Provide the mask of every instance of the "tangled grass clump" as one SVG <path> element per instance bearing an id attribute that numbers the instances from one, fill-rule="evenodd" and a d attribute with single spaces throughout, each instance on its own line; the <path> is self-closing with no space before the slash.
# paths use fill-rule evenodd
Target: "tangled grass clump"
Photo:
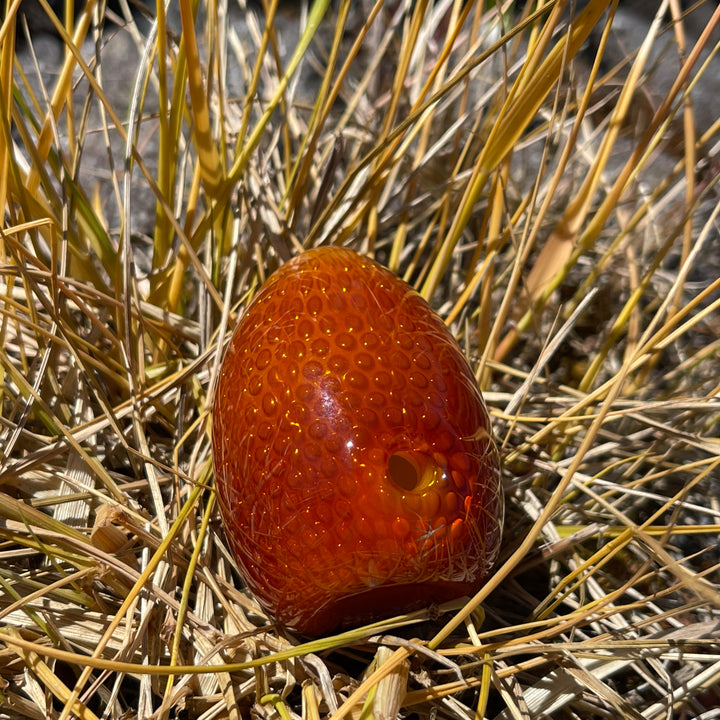
<path id="1" fill-rule="evenodd" d="M 616 1 L 362 3 L 318 1 L 311 5 L 158 2 L 150 19 L 92 0 L 60 19 L 40 0 L 58 40 L 26 34 L 20 2 L 8 2 L 0 33 L 0 203 L 3 209 L 0 254 L 0 718 L 414 717 L 501 718 L 711 717 L 720 705 L 720 555 L 720 246 L 718 193 L 720 120 L 712 110 L 720 9 L 703 0 L 684 11 L 677 0 L 662 1 L 632 48 L 622 47 L 624 11 Z M 219 525 L 212 481 L 209 434 L 213 390 L 225 339 L 267 274 L 302 249 L 328 243 L 348 245 L 379 258 L 433 304 L 467 352 L 490 407 L 503 457 L 508 516 L 502 558 L 492 578 L 475 598 L 308 642 L 277 629 L 239 584 Z"/>

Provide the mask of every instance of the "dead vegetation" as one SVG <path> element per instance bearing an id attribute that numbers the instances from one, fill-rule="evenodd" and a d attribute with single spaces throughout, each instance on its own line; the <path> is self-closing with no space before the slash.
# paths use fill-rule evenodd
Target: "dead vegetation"
<path id="1" fill-rule="evenodd" d="M 98 26 L 103 9 L 91 0 L 75 16 L 56 19 L 61 51 L 56 65 L 47 40 L 25 40 L 17 2 L 8 4 L 0 35 L 0 197 L 4 211 L 0 248 L 0 393 L 0 716 L 11 718 L 437 717 L 450 718 L 711 718 L 720 706 L 718 533 L 720 526 L 720 348 L 719 129 L 712 92 L 720 13 L 713 3 L 664 1 L 628 53 L 614 2 L 462 3 L 358 3 L 318 0 L 311 8 L 200 3 L 157 4 L 151 25 L 120 4 L 121 25 Z M 225 338 L 264 277 L 291 255 L 322 242 L 347 244 L 378 257 L 430 300 L 468 351 L 492 411 L 505 465 L 507 512 L 504 552 L 494 577 L 474 599 L 307 643 L 275 628 L 238 584 L 215 509 L 208 433 L 213 385 Z"/>

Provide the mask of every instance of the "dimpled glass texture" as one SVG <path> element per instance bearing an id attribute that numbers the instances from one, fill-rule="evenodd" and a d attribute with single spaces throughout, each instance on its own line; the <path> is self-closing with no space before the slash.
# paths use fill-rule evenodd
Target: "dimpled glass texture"
<path id="1" fill-rule="evenodd" d="M 213 413 L 213 453 L 217 493 L 227 539 L 243 579 L 265 609 L 281 624 L 310 636 L 446 601 L 476 592 L 486 577 L 499 549 L 503 510 L 498 453 L 492 437 L 489 417 L 468 362 L 441 320 L 412 288 L 375 262 L 346 248 L 321 248 L 298 255 L 270 277 L 242 317 L 234 333 L 222 365 Z"/>

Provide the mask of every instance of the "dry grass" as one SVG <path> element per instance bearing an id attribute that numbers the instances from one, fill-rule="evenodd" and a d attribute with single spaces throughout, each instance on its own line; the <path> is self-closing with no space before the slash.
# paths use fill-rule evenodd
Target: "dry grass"
<path id="1" fill-rule="evenodd" d="M 0 394 L 0 716 L 11 718 L 201 718 L 276 717 L 617 718 L 715 717 L 720 704 L 720 553 L 720 277 L 718 117 L 701 124 L 698 112 L 716 101 L 701 90 L 714 68 L 703 64 L 718 38 L 719 10 L 702 0 L 683 16 L 678 1 L 664 2 L 643 43 L 618 64 L 611 56 L 613 3 L 489 3 L 378 3 L 363 9 L 347 0 L 295 12 L 269 1 L 263 10 L 209 3 L 157 5 L 153 30 L 140 33 L 131 16 L 101 32 L 94 0 L 76 17 L 58 21 L 66 55 L 57 63 L 14 42 L 24 31 L 12 3 L 0 32 L 0 201 L 5 212 L 0 241 Z M 208 431 L 213 386 L 225 337 L 264 276 L 302 248 L 333 241 L 373 254 L 416 286 L 445 317 L 477 369 L 503 450 L 508 508 L 504 552 L 492 581 L 468 601 L 307 643 L 278 631 L 238 585 L 214 506 Z M 112 43 L 124 43 L 131 81 L 115 87 L 117 68 L 108 59 Z M 700 12 L 708 16 L 698 37 L 687 30 Z"/>

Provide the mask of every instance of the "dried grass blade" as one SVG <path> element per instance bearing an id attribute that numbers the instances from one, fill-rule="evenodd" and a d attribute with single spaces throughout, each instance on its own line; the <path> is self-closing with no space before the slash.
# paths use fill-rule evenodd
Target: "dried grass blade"
<path id="1" fill-rule="evenodd" d="M 532 312 L 536 313 L 542 310 L 543 302 L 537 302 L 548 298 L 548 288 L 557 286 L 559 282 L 567 273 L 571 266 L 570 260 L 576 248 L 579 232 L 587 217 L 612 151 L 638 89 L 641 77 L 660 29 L 668 0 L 660 6 L 637 54 L 610 118 L 608 129 L 594 158 L 593 163 L 579 191 L 566 210 L 548 239 L 528 276 L 526 284 L 527 305 L 535 306 Z M 498 349 L 495 359 L 503 359 L 512 348 L 512 341 L 518 338 L 519 326 Z M 593 366 L 597 368 L 604 358 L 605 353 L 599 353 L 594 358 Z M 580 385 L 581 389 L 586 389 L 594 376 L 593 371 L 587 375 L 588 380 Z"/>
<path id="2" fill-rule="evenodd" d="M 257 54 L 255 62 L 245 95 L 245 100 L 240 127 L 238 132 L 237 145 L 238 149 L 244 145 L 250 120 L 262 73 L 264 63 L 267 56 L 267 51 L 278 8 L 278 0 L 273 0 L 265 4 L 264 28 L 259 42 L 257 46 Z"/>
<path id="3" fill-rule="evenodd" d="M 170 207 L 174 206 L 173 197 L 174 179 L 178 158 L 178 146 L 180 123 L 186 105 L 177 94 L 180 88 L 185 89 L 187 74 L 185 43 L 181 42 L 177 55 L 175 67 L 175 92 L 171 103 L 168 98 L 168 61 L 167 32 L 165 4 L 162 0 L 156 1 L 157 46 L 158 69 L 157 74 L 159 121 L 158 167 L 157 180 L 158 191 Z M 157 269 L 164 265 L 172 242 L 172 225 L 167 217 L 163 204 L 156 202 L 156 219 L 154 231 L 153 265 Z M 198 163 L 197 174 L 203 174 L 203 163 Z"/>
<path id="4" fill-rule="evenodd" d="M 211 495 L 206 505 L 202 518 L 201 524 L 185 576 L 180 604 L 175 623 L 175 632 L 173 638 L 170 656 L 170 665 L 176 664 L 179 653 L 186 613 L 189 607 L 190 597 L 194 582 L 194 575 L 209 525 L 211 516 L 215 506 L 214 500 L 215 496 Z M 168 704 L 175 679 L 175 675 L 168 675 L 164 701 L 164 705 Z"/>
<path id="5" fill-rule="evenodd" d="M 63 107 L 71 96 L 72 77 L 76 62 L 74 54 L 68 53 L 62 68 L 52 97 L 50 111 L 43 123 L 37 143 L 37 154 L 40 162 L 32 167 L 26 182 L 27 193 L 34 196 L 40 182 L 40 177 L 35 168 L 43 166 L 48 157 L 53 139 L 53 125 L 58 118 Z M 88 32 L 97 0 L 88 0 L 83 9 L 78 22 L 71 42 L 76 50 L 81 46 Z M 38 0 L 46 14 L 57 28 L 64 32 L 63 28 L 46 0 Z"/>
<path id="6" fill-rule="evenodd" d="M 504 104 L 493 124 L 490 134 L 474 165 L 472 176 L 466 187 L 463 197 L 447 236 L 441 246 L 420 293 L 427 299 L 432 296 L 448 264 L 453 251 L 465 228 L 490 175 L 502 162 L 525 130 L 560 77 L 569 60 L 577 53 L 607 8 L 610 0 L 591 0 L 571 23 L 565 36 L 551 48 L 546 58 L 540 64 L 536 55 L 531 54 L 526 61 L 525 67 L 512 87 Z M 545 40 L 538 43 L 536 51 L 544 48 L 560 18 L 560 3 L 553 9 L 544 29 Z M 528 73 L 531 69 L 533 73 L 532 83 Z"/>
<path id="7" fill-rule="evenodd" d="M 315 154 L 330 112 L 342 86 L 341 82 L 344 77 L 343 70 L 333 84 L 332 74 L 335 70 L 351 5 L 351 0 L 342 0 L 329 54 L 318 95 L 308 122 L 307 131 L 302 137 L 296 160 L 289 173 L 287 189 L 282 202 L 287 204 L 286 221 L 294 228 L 298 220 L 303 195 L 307 192 L 308 181 L 317 161 Z M 316 210 L 311 218 L 310 227 L 314 224 L 319 206 L 326 198 L 321 184 L 316 201 Z M 368 18 L 361 31 L 362 37 L 366 32 L 373 18 Z M 343 68 L 346 69 L 348 63 L 356 54 L 351 50 Z M 328 184 L 334 173 L 328 173 Z M 340 140 L 336 139 L 335 146 L 341 146 Z M 353 47 L 360 47 L 357 41 Z M 331 154 L 331 167 L 334 172 L 332 160 Z"/>
<path id="8" fill-rule="evenodd" d="M 120 502 L 124 502 L 125 498 L 108 471 L 96 457 L 81 445 L 75 438 L 71 430 L 65 426 L 43 399 L 39 393 L 15 367 L 0 353 L 0 365 L 4 366 L 6 370 L 28 402 L 32 404 L 34 409 L 51 435 L 64 437 L 67 442 L 84 461 L 103 483 L 113 497 Z"/>
<path id="9" fill-rule="evenodd" d="M 606 222 L 611 212 L 616 209 L 622 193 L 632 179 L 636 177 L 642 167 L 647 154 L 656 147 L 660 140 L 662 132 L 672 114 L 673 105 L 699 59 L 701 54 L 709 44 L 711 36 L 720 23 L 720 6 L 715 9 L 690 53 L 684 61 L 672 86 L 664 97 L 642 136 L 636 143 L 633 151 L 597 211 L 592 217 L 588 226 L 581 236 L 577 253 L 581 253 L 592 244 Z"/>
<path id="10" fill-rule="evenodd" d="M 192 489 L 177 518 L 148 563 L 109 625 L 92 656 L 96 660 L 103 651 L 108 641 L 123 620 L 130 607 L 135 603 L 139 594 L 165 556 L 171 544 L 195 505 L 204 489 L 200 484 Z M 85 668 L 78 679 L 71 695 L 64 707 L 60 720 L 67 720 L 73 706 L 89 679 L 93 668 L 87 663 Z"/>
<path id="11" fill-rule="evenodd" d="M 602 692 L 602 697 L 611 698 L 624 707 L 626 703 L 601 681 L 626 668 L 631 662 L 627 660 L 599 659 L 583 659 L 577 658 L 572 668 L 564 667 L 554 670 L 533 686 L 525 690 L 524 696 L 531 718 L 540 715 L 550 716 L 564 707 L 582 692 L 584 687 L 592 686 L 595 692 Z M 508 709 L 496 716 L 495 720 L 509 720 L 513 716 Z M 638 718 L 637 711 L 620 716 Z"/>
<path id="12" fill-rule="evenodd" d="M 61 497 L 75 494 L 81 488 L 92 488 L 94 484 L 94 479 L 87 466 L 78 455 L 73 453 L 68 459 L 66 469 L 66 479 L 62 484 L 60 490 Z M 79 499 L 68 502 L 61 502 L 53 509 L 53 514 L 56 519 L 73 527 L 87 527 L 90 514 L 90 503 L 85 499 Z M 81 379 L 77 368 L 73 368 L 66 380 L 66 387 L 72 384 L 76 401 L 72 409 L 73 415 L 73 425 L 92 420 L 92 412 L 89 406 L 89 399 L 87 389 Z M 91 451 L 95 449 L 95 445 L 90 437 L 89 442 Z"/>
<path id="13" fill-rule="evenodd" d="M 0 44 L 5 43 L 6 39 L 12 35 L 14 40 L 15 29 L 17 14 L 22 0 L 13 0 L 5 9 L 2 24 L 0 27 Z M 13 42 L 7 43 L 14 48 Z"/>
<path id="14" fill-rule="evenodd" d="M 183 33 L 183 40 L 187 62 L 187 75 L 193 122 L 193 134 L 202 176 L 211 197 L 215 196 L 224 179 L 222 164 L 216 143 L 213 137 L 210 119 L 209 99 L 203 78 L 195 27 L 193 7 L 190 0 L 179 0 L 179 4 Z"/>
<path id="15" fill-rule="evenodd" d="M 310 681 L 305 681 L 302 688 L 302 716 L 303 720 L 320 720 L 320 715 L 318 701 L 318 691 L 315 685 Z"/>
<path id="16" fill-rule="evenodd" d="M 10 130 L 12 116 L 13 66 L 15 55 L 16 14 L 21 0 L 16 0 L 7 12 L 0 33 L 0 101 L 1 123 L 0 130 L 2 141 L 0 145 L 0 208 L 7 208 L 7 184 L 13 146 L 13 142 Z"/>
<path id="17" fill-rule="evenodd" d="M 672 707 L 684 707 L 688 692 L 696 693 L 700 689 L 717 688 L 720 683 L 720 662 L 716 662 L 698 673 L 670 692 L 670 697 L 652 705 L 643 712 L 643 719 L 648 720 L 658 720 L 669 716 L 668 701 L 672 702 Z M 711 718 L 715 710 L 710 710 Z"/>
<path id="18" fill-rule="evenodd" d="M 44 688 L 48 689 L 54 696 L 82 720 L 100 720 L 90 709 L 77 699 L 71 699 L 71 691 L 39 656 L 34 652 L 21 647 L 17 647 L 17 652 L 23 659 L 28 668 L 38 677 Z M 21 637 L 19 631 L 12 627 L 5 630 L 8 636 L 17 638 Z"/>
<path id="19" fill-rule="evenodd" d="M 408 648 L 402 647 L 396 650 L 378 667 L 354 690 L 346 700 L 331 717 L 331 720 L 340 720 L 353 711 L 353 710 L 378 684 L 381 681 L 392 673 L 397 671 L 400 666 L 407 661 L 411 654 Z"/>
<path id="20" fill-rule="evenodd" d="M 231 187 L 237 182 L 244 171 L 251 155 L 254 151 L 262 138 L 270 118 L 280 102 L 291 79 L 304 57 L 318 27 L 330 3 L 330 0 L 314 0 L 308 18 L 308 22 L 301 35 L 295 50 L 285 71 L 279 81 L 278 85 L 260 119 L 248 139 L 241 138 L 242 144 L 236 150 L 236 155 L 228 175 L 227 187 Z"/>

